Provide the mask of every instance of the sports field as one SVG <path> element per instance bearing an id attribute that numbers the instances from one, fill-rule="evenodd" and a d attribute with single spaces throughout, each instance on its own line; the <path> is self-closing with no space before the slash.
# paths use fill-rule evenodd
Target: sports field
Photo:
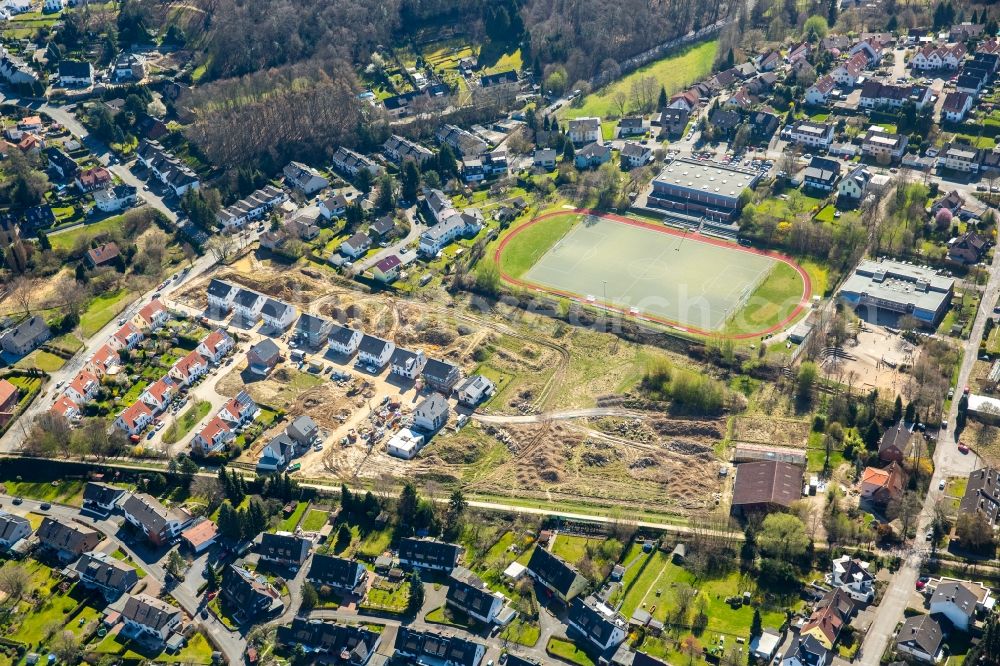
<path id="1" fill-rule="evenodd" d="M 496 254 L 503 278 L 510 283 L 614 309 L 635 316 L 678 327 L 693 333 L 725 333 L 739 338 L 762 334 L 794 317 L 809 294 L 804 272 L 780 255 L 769 255 L 730 243 L 670 229 L 658 224 L 615 216 L 558 212 L 539 217 L 516 229 L 503 240 Z"/>

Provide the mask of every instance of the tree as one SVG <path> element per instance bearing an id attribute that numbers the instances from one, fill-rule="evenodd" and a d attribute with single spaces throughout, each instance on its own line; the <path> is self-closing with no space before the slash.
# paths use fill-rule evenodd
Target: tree
<path id="1" fill-rule="evenodd" d="M 665 87 L 661 86 L 658 98 L 657 106 L 661 110 L 666 108 L 668 104 L 668 98 L 667 93 Z"/>
<path id="2" fill-rule="evenodd" d="M 450 145 L 443 144 L 440 149 L 437 158 L 437 169 L 443 179 L 458 174 L 456 159 L 454 153 Z"/>
<path id="3" fill-rule="evenodd" d="M 409 578 L 410 587 L 407 605 L 407 611 L 411 614 L 415 614 L 419 612 L 424 603 L 425 593 L 423 584 L 418 570 L 414 569 Z"/>
<path id="4" fill-rule="evenodd" d="M 3 591 L 15 606 L 24 596 L 28 590 L 32 579 L 31 575 L 23 565 L 12 562 L 0 569 L 0 591 Z"/>
<path id="5" fill-rule="evenodd" d="M 380 179 L 375 203 L 377 211 L 381 213 L 386 213 L 392 211 L 395 206 L 395 186 L 392 178 L 388 173 L 384 173 Z"/>
<path id="6" fill-rule="evenodd" d="M 877 448 L 882 435 L 876 419 L 873 418 L 865 429 L 863 438 L 867 449 L 871 451 Z"/>
<path id="7" fill-rule="evenodd" d="M 419 505 L 419 497 L 415 488 L 412 482 L 406 481 L 400 495 L 397 510 L 397 514 L 400 524 L 408 527 L 412 527 L 418 511 Z"/>
<path id="8" fill-rule="evenodd" d="M 956 521 L 956 535 L 959 539 L 962 547 L 973 552 L 981 553 L 993 548 L 995 543 L 993 530 L 982 511 L 960 512 Z"/>
<path id="9" fill-rule="evenodd" d="M 214 591 L 219 589 L 220 581 L 219 575 L 216 569 L 210 565 L 205 568 L 206 588 L 209 591 Z"/>
<path id="10" fill-rule="evenodd" d="M 906 406 L 904 413 L 904 422 L 911 423 L 915 422 L 916 414 L 916 406 L 913 401 L 909 401 Z"/>
<path id="11" fill-rule="evenodd" d="M 462 518 L 467 507 L 467 503 L 461 490 L 456 488 L 450 496 L 445 526 L 445 539 L 450 540 L 455 539 L 458 535 L 461 529 Z"/>
<path id="12" fill-rule="evenodd" d="M 404 163 L 403 170 L 401 177 L 401 197 L 404 201 L 412 203 L 416 201 L 418 196 L 420 179 L 419 169 L 415 160 L 410 159 Z"/>
<path id="13" fill-rule="evenodd" d="M 902 496 L 891 501 L 887 507 L 887 516 L 893 520 L 899 519 L 901 525 L 903 538 L 907 538 L 914 526 L 921 509 L 921 503 L 918 495 L 914 492 L 910 491 L 905 491 Z"/>
<path id="14" fill-rule="evenodd" d="M 750 630 L 750 638 L 752 639 L 761 635 L 763 631 L 762 626 L 762 620 L 759 608 L 755 608 Z"/>
<path id="15" fill-rule="evenodd" d="M 703 649 L 700 643 L 695 636 L 689 634 L 682 639 L 680 646 L 680 650 L 682 654 L 688 657 L 688 662 L 690 666 L 694 663 L 695 659 L 700 657 L 703 653 Z"/>
<path id="16" fill-rule="evenodd" d="M 168 555 L 165 570 L 176 578 L 183 579 L 187 563 L 177 550 L 173 548 Z"/>
<path id="17" fill-rule="evenodd" d="M 300 608 L 301 612 L 307 613 L 314 609 L 319 604 L 319 595 L 314 585 L 306 580 L 301 587 L 301 594 L 302 600 Z"/>
<path id="18" fill-rule="evenodd" d="M 821 16 L 815 15 L 807 19 L 803 27 L 803 35 L 809 41 L 815 43 L 823 39 L 828 34 L 828 26 L 825 18 Z"/>
<path id="19" fill-rule="evenodd" d="M 898 423 L 902 419 L 903 413 L 903 406 L 901 396 L 897 395 L 895 401 L 893 410 L 892 419 L 893 423 Z"/>
<path id="20" fill-rule="evenodd" d="M 80 651 L 79 640 L 72 630 L 63 630 L 54 636 L 50 644 L 52 652 L 58 659 L 60 663 L 71 664 L 76 663 L 80 655 Z"/>
<path id="21" fill-rule="evenodd" d="M 573 164 L 575 157 L 575 149 L 572 141 L 567 139 L 564 143 L 563 150 L 563 162 L 569 164 Z"/>
<path id="22" fill-rule="evenodd" d="M 757 538 L 761 551 L 770 556 L 787 561 L 791 559 L 802 557 L 806 552 L 810 544 L 810 540 L 806 532 L 806 528 L 801 519 L 794 515 L 782 513 L 775 513 L 767 516 L 764 520 Z"/>
<path id="23" fill-rule="evenodd" d="M 796 380 L 796 398 L 801 402 L 808 403 L 811 399 L 814 384 L 817 377 L 817 368 L 814 363 L 806 361 L 800 365 Z"/>
<path id="24" fill-rule="evenodd" d="M 839 13 L 839 0 L 830 0 L 828 7 L 827 24 L 830 28 L 836 25 Z"/>

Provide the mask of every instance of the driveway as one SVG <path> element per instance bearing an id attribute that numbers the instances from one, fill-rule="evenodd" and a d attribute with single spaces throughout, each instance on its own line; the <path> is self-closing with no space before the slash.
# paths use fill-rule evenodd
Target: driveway
<path id="1" fill-rule="evenodd" d="M 402 260 L 405 248 L 418 239 L 421 233 L 427 229 L 427 226 L 419 222 L 415 212 L 415 207 L 411 207 L 405 210 L 405 214 L 409 222 L 410 229 L 405 237 L 361 262 L 354 265 L 358 273 L 362 273 L 370 269 L 383 259 L 393 254 L 398 254 Z"/>

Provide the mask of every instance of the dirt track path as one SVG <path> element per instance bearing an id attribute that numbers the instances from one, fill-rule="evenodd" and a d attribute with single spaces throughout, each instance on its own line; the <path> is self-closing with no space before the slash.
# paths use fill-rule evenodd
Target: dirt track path
<path id="1" fill-rule="evenodd" d="M 473 419 L 483 423 L 500 425 L 533 424 L 556 420 L 570 420 L 597 417 L 616 417 L 645 418 L 650 414 L 624 408 L 608 407 L 606 408 L 585 408 L 538 414 L 520 415 L 492 415 L 476 413 L 472 415 Z"/>

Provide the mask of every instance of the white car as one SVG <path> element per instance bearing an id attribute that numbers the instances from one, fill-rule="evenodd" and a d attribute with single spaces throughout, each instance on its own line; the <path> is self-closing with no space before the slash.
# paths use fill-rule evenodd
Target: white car
<path id="1" fill-rule="evenodd" d="M 323 445 L 321 444 L 315 444 L 313 447 L 314 451 L 318 452 L 323 450 Z"/>
<path id="2" fill-rule="evenodd" d="M 941 480 L 938 486 L 939 490 L 944 490 L 945 488 L 946 483 L 945 480 Z"/>

